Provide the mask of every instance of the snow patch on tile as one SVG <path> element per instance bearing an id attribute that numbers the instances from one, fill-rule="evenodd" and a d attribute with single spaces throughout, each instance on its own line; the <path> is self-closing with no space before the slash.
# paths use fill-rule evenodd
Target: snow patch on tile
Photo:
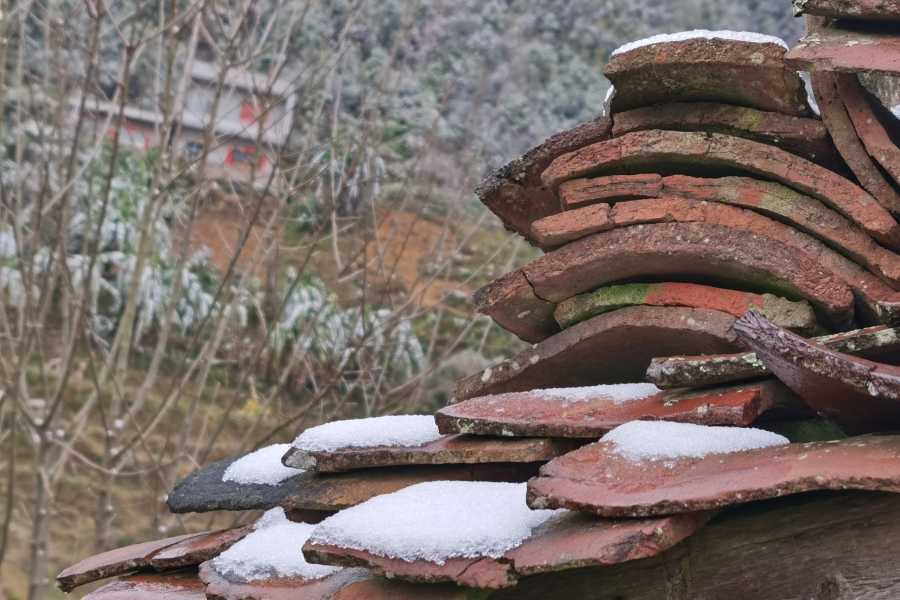
<path id="1" fill-rule="evenodd" d="M 394 493 L 379 496 L 329 517 L 317 526 L 310 539 L 315 543 L 367 551 L 373 554 L 410 562 L 419 559 L 441 564 L 450 558 L 500 557 L 507 551 L 518 546 L 531 535 L 532 530 L 563 510 L 530 510 L 526 504 L 526 484 L 482 482 L 444 481 L 417 484 Z"/>
<path id="2" fill-rule="evenodd" d="M 281 484 L 284 480 L 304 472 L 303 470 L 284 466 L 280 460 L 290 448 L 290 444 L 277 444 L 260 449 L 241 458 L 230 465 L 222 475 L 222 481 L 231 481 L 241 484 L 262 484 L 276 486 Z"/>
<path id="3" fill-rule="evenodd" d="M 891 113 L 899 119 L 900 119 L 900 105 L 898 105 L 891 108 L 890 109 Z"/>
<path id="4" fill-rule="evenodd" d="M 729 453 L 780 445 L 789 444 L 789 440 L 783 436 L 766 431 L 752 428 L 709 426 L 682 423 L 658 421 L 632 421 L 613 430 L 602 439 L 600 443 L 611 443 L 615 452 L 632 461 L 648 460 L 666 460 L 684 458 L 701 458 L 710 454 Z"/>
<path id="5" fill-rule="evenodd" d="M 252 532 L 213 560 L 213 565 L 217 572 L 229 579 L 235 579 L 248 582 L 283 577 L 301 577 L 308 580 L 320 579 L 341 570 L 340 567 L 318 565 L 307 563 L 302 553 L 301 548 L 315 528 L 315 525 L 291 522 L 286 518 L 283 508 L 278 507 L 267 511 L 255 524 Z"/>
<path id="6" fill-rule="evenodd" d="M 613 51 L 612 55 L 623 53 L 645 46 L 661 43 L 678 42 L 693 39 L 703 38 L 708 39 L 721 39 L 764 44 L 777 44 L 788 50 L 788 46 L 782 39 L 772 36 L 749 32 L 694 30 L 670 34 L 662 34 L 628 43 Z"/>
<path id="7" fill-rule="evenodd" d="M 352 447 L 363 448 L 383 446 L 406 447 L 417 447 L 441 438 L 433 416 L 425 415 L 398 415 L 361 419 L 337 421 L 308 429 L 294 440 L 293 446 L 308 452 L 332 452 L 339 449 Z"/>
<path id="8" fill-rule="evenodd" d="M 553 388 L 534 390 L 536 394 L 564 401 L 582 401 L 595 398 L 612 400 L 615 404 L 646 398 L 662 392 L 658 387 L 650 383 L 628 383 L 626 384 L 616 384 L 569 388 Z"/>

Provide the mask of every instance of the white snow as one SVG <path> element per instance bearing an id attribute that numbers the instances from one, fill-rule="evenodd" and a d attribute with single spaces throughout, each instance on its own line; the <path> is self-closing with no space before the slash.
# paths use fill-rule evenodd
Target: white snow
<path id="1" fill-rule="evenodd" d="M 564 401 L 581 401 L 593 398 L 611 399 L 616 405 L 633 400 L 643 399 L 654 395 L 662 391 L 652 383 L 628 383 L 626 384 L 616 384 L 569 388 L 552 388 L 535 390 L 531 393 L 550 397 Z"/>
<path id="2" fill-rule="evenodd" d="M 255 524 L 252 532 L 213 560 L 213 565 L 218 572 L 227 577 L 247 581 L 267 580 L 271 578 L 297 576 L 307 579 L 319 579 L 341 570 L 341 568 L 307 563 L 301 551 L 302 547 L 314 529 L 315 525 L 291 522 L 286 518 L 283 508 L 278 507 L 267 511 Z"/>
<path id="3" fill-rule="evenodd" d="M 766 431 L 752 428 L 710 426 L 660 421 L 632 421 L 617 428 L 602 438 L 601 443 L 608 442 L 614 444 L 614 451 L 632 461 L 639 461 L 643 459 L 660 460 L 695 457 L 700 458 L 712 453 L 729 453 L 790 443 L 788 439 L 780 435 Z"/>
<path id="4" fill-rule="evenodd" d="M 897 105 L 889 109 L 893 115 L 900 119 L 900 105 Z"/>
<path id="5" fill-rule="evenodd" d="M 222 477 L 222 481 L 233 481 L 240 484 L 264 484 L 276 486 L 281 484 L 285 479 L 304 472 L 303 470 L 284 466 L 280 460 L 290 448 L 290 444 L 275 444 L 261 449 L 249 454 L 234 462 L 227 468 Z"/>
<path id="6" fill-rule="evenodd" d="M 564 510 L 530 510 L 526 504 L 526 484 L 453 481 L 419 483 L 394 493 L 379 496 L 329 517 L 317 526 L 310 539 L 314 542 L 370 552 L 376 555 L 397 558 L 410 562 L 419 558 L 442 565 L 447 558 L 485 556 L 498 558 L 530 536 L 532 529 Z"/>
<path id="7" fill-rule="evenodd" d="M 628 43 L 613 51 L 612 55 L 628 52 L 637 48 L 659 43 L 675 42 L 698 38 L 713 39 L 722 39 L 763 44 L 777 44 L 788 50 L 788 46 L 782 39 L 772 36 L 749 32 L 693 30 L 670 34 L 662 34 Z"/>
<path id="8" fill-rule="evenodd" d="M 308 452 L 332 452 L 340 448 L 355 447 L 365 448 L 383 446 L 417 447 L 438 439 L 442 437 L 432 416 L 424 415 L 399 415 L 332 422 L 308 429 L 298 436 L 292 446 Z"/>

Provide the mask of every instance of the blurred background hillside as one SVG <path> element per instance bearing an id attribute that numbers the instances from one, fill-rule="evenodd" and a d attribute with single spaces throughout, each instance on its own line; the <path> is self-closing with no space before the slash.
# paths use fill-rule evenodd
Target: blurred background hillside
<path id="1" fill-rule="evenodd" d="M 0 58 L 5 66 L 0 99 L 0 597 L 34 600 L 61 596 L 52 579 L 64 567 L 98 551 L 152 538 L 231 525 L 233 516 L 170 516 L 163 501 L 175 482 L 202 465 L 277 441 L 289 441 L 307 427 L 338 418 L 433 411 L 447 402 L 457 379 L 522 350 L 525 344 L 475 313 L 470 296 L 476 288 L 536 257 L 539 252 L 506 232 L 471 192 L 480 178 L 549 136 L 599 116 L 608 85 L 601 72 L 611 51 L 627 42 L 661 33 L 700 28 L 746 30 L 778 36 L 793 44 L 804 32 L 804 21 L 791 18 L 789 2 L 683 0 L 0 0 Z"/>

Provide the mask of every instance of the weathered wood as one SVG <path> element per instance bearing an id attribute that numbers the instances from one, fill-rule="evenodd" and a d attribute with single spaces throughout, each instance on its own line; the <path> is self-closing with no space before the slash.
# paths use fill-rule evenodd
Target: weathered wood
<path id="1" fill-rule="evenodd" d="M 701 458 L 689 457 L 654 460 L 634 460 L 617 453 L 615 442 L 601 440 L 552 461 L 543 467 L 540 476 L 528 482 L 528 505 L 534 509 L 567 508 L 612 518 L 653 516 L 705 510 L 810 491 L 849 489 L 900 492 L 900 435 L 853 437 L 835 441 L 787 444 L 737 452 L 709 454 Z"/>
<path id="2" fill-rule="evenodd" d="M 892 600 L 900 595 L 900 573 L 896 564 L 900 546 L 900 495 L 875 492 L 833 492 L 806 494 L 731 508 L 679 545 L 659 556 L 614 566 L 594 567 L 521 579 L 517 586 L 492 593 L 489 600 L 544 600 L 557 597 L 584 600 L 789 600 Z"/>

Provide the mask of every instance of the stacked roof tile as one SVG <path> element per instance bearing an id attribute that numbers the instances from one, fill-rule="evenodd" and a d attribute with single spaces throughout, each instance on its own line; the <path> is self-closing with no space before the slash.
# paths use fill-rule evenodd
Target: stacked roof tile
<path id="1" fill-rule="evenodd" d="M 58 576 L 62 589 L 132 572 L 90 594 L 93 600 L 169 596 L 187 599 L 266 599 L 703 598 L 881 598 L 900 588 L 894 556 L 900 534 L 900 496 L 882 492 L 900 492 L 900 436 L 882 433 L 900 425 L 900 337 L 898 327 L 900 276 L 900 123 L 875 77 L 900 76 L 900 3 L 864 0 L 802 0 L 794 9 L 812 15 L 809 35 L 792 51 L 776 38 L 731 32 L 690 32 L 632 43 L 614 53 L 605 73 L 616 87 L 607 100 L 607 116 L 556 136 L 487 177 L 475 191 L 509 229 L 544 249 L 547 254 L 477 291 L 475 305 L 499 324 L 534 345 L 517 356 L 457 382 L 453 401 L 427 423 L 368 421 L 307 431 L 285 452 L 270 450 L 213 464 L 181 481 L 167 501 L 173 512 L 268 509 L 256 525 L 132 546 L 90 558 Z M 796 69 L 811 70 L 816 103 L 808 98 Z"/>

